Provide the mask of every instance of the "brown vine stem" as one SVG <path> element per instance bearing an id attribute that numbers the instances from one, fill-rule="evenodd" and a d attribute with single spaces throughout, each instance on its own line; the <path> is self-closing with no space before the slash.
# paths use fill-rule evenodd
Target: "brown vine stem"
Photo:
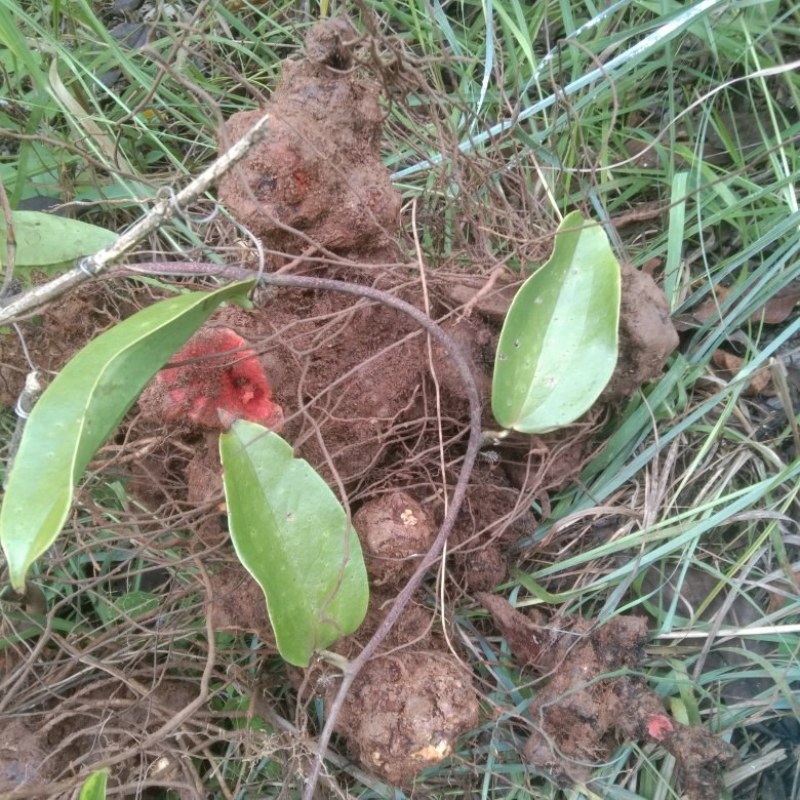
<path id="1" fill-rule="evenodd" d="M 414 306 L 386 292 L 370 287 L 331 279 L 283 274 L 265 273 L 262 277 L 262 283 L 273 286 L 339 292 L 375 300 L 406 314 L 445 348 L 457 369 L 463 382 L 469 404 L 469 437 L 461 469 L 453 491 L 448 510 L 434 542 L 414 573 L 396 597 L 388 613 L 361 652 L 344 670 L 341 685 L 328 711 L 328 716 L 317 746 L 317 754 L 303 794 L 303 800 L 312 800 L 322 767 L 322 754 L 327 748 L 350 687 L 398 620 L 430 568 L 440 556 L 464 501 L 470 476 L 481 445 L 481 402 L 478 388 L 466 358 L 451 337 L 430 317 Z M 119 272 L 170 275 L 211 275 L 235 279 L 253 278 L 253 271 L 237 267 L 227 267 L 210 264 L 180 262 L 164 263 L 139 264 L 124 268 Z"/>

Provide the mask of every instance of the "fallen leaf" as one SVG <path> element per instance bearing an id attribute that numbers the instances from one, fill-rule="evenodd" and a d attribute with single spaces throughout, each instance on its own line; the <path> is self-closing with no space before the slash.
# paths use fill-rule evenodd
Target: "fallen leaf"
<path id="1" fill-rule="evenodd" d="M 712 354 L 711 362 L 716 368 L 717 373 L 729 380 L 735 379 L 744 365 L 744 360 L 740 357 L 726 351 L 719 349 Z M 759 370 L 752 376 L 743 394 L 750 396 L 775 396 L 775 390 L 772 384 L 772 379 L 769 369 L 765 367 Z"/>
<path id="2" fill-rule="evenodd" d="M 762 321 L 765 324 L 779 324 L 787 319 L 792 313 L 800 300 L 800 282 L 794 282 L 779 291 L 768 300 L 761 311 L 755 313 L 751 318 L 752 323 Z"/>
<path id="3" fill-rule="evenodd" d="M 690 315 L 695 323 L 702 324 L 715 317 L 719 317 L 720 313 L 720 307 L 730 294 L 731 290 L 723 286 L 714 286 L 714 296 L 708 298 L 699 305 Z"/>
<path id="4" fill-rule="evenodd" d="M 779 291 L 750 316 L 749 321 L 754 324 L 779 324 L 783 322 L 792 314 L 800 299 L 800 282 L 793 282 Z M 702 324 L 713 318 L 719 317 L 719 308 L 730 295 L 732 290 L 723 286 L 715 286 L 714 291 L 715 296 L 707 299 L 696 308 L 690 315 L 691 319 L 698 324 Z"/>

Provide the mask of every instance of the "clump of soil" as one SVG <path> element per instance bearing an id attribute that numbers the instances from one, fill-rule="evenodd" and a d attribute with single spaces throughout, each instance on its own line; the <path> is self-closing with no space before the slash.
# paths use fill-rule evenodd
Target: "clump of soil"
<path id="1" fill-rule="evenodd" d="M 219 631 L 247 631 L 257 633 L 263 644 L 274 649 L 274 636 L 266 609 L 264 592 L 255 580 L 244 570 L 235 568 L 226 568 L 210 575 L 211 593 L 207 611 L 213 628 Z"/>
<path id="2" fill-rule="evenodd" d="M 146 291 L 127 286 L 125 292 L 115 291 L 106 285 L 97 283 L 87 286 L 79 293 L 73 293 L 47 306 L 36 321 L 23 321 L 18 324 L 19 334 L 24 337 L 26 355 L 15 332 L 0 332 L 0 404 L 13 408 L 25 383 L 25 376 L 31 369 L 28 359 L 36 366 L 43 389 L 51 376 L 56 374 L 78 350 L 94 337 L 117 323 L 119 319 L 135 310 L 138 301 L 146 302 Z"/>
<path id="3" fill-rule="evenodd" d="M 451 755 L 458 737 L 477 726 L 479 718 L 478 702 L 469 674 L 449 655 L 439 650 L 427 651 L 409 648 L 373 660 L 362 670 L 352 688 L 339 719 L 337 728 L 347 741 L 349 748 L 364 767 L 395 785 L 407 785 L 425 768 L 437 763 Z M 328 690 L 331 701 L 335 692 L 335 685 Z"/>
<path id="4" fill-rule="evenodd" d="M 534 729 L 525 746 L 525 755 L 534 766 L 551 774 L 559 784 L 586 783 L 591 779 L 591 769 L 586 765 L 610 758 L 621 739 L 655 741 L 676 759 L 687 800 L 717 800 L 722 790 L 722 771 L 736 763 L 736 749 L 712 735 L 705 728 L 684 726 L 667 715 L 659 698 L 647 688 L 643 678 L 633 674 L 610 678 L 604 676 L 623 670 L 632 673 L 640 672 L 647 638 L 647 620 L 642 617 L 616 617 L 597 629 L 592 622 L 581 618 L 534 621 L 513 609 L 504 599 L 481 593 L 479 600 L 491 613 L 519 664 L 549 678 L 549 682 L 540 690 L 529 709 Z"/>
<path id="5" fill-rule="evenodd" d="M 509 573 L 505 550 L 524 536 L 532 534 L 536 527 L 536 521 L 530 509 L 531 492 L 527 491 L 520 492 L 499 464 L 495 466 L 481 462 L 475 467 L 465 502 L 449 540 L 448 549 L 451 554 L 454 573 L 470 591 L 488 591 L 504 581 Z M 442 522 L 443 513 L 437 521 Z"/>
<path id="6" fill-rule="evenodd" d="M 221 502 L 223 493 L 222 472 L 218 438 L 217 434 L 207 433 L 203 440 L 195 442 L 192 447 L 193 455 L 185 468 L 187 501 L 194 507 L 201 507 L 209 503 Z M 220 505 L 220 511 L 225 509 Z"/>
<path id="7" fill-rule="evenodd" d="M 630 396 L 645 383 L 661 375 L 668 356 L 676 349 L 679 343 L 679 336 L 670 318 L 667 298 L 650 275 L 635 268 L 623 260 L 621 274 L 621 298 L 619 338 L 619 354 L 617 366 L 609 384 L 603 392 L 602 399 L 611 400 Z"/>
<path id="8" fill-rule="evenodd" d="M 433 520 L 419 503 L 404 491 L 396 491 L 365 503 L 353 517 L 353 524 L 359 536 L 371 585 L 380 586 L 388 583 L 394 586 L 401 586 L 413 573 L 418 563 L 434 542 L 436 531 Z"/>
<path id="9" fill-rule="evenodd" d="M 412 600 L 379 649 L 379 653 L 388 653 L 397 649 L 406 649 L 415 648 L 422 651 L 443 650 L 441 631 L 436 625 L 431 611 L 423 605 Z M 336 646 L 336 651 L 351 658 L 359 652 L 376 631 L 394 600 L 397 592 L 397 587 L 385 587 L 372 590 L 367 615 L 360 628 L 351 636 L 341 642 L 341 646 Z"/>
<path id="10" fill-rule="evenodd" d="M 335 729 L 345 741 L 348 749 L 365 769 L 396 785 L 409 785 L 422 770 L 451 756 L 458 739 L 477 726 L 479 719 L 479 701 L 469 673 L 448 649 L 430 611 L 412 600 L 379 648 L 378 653 L 359 674 L 346 698 Z M 348 659 L 357 655 L 379 627 L 394 600 L 398 587 L 383 586 L 372 591 L 366 619 L 355 633 L 335 643 L 331 649 Z M 303 693 L 309 689 L 329 707 L 339 689 L 339 670 L 319 661 L 302 676 L 290 672 L 290 677 Z"/>
<path id="11" fill-rule="evenodd" d="M 358 77 L 349 43 L 357 38 L 350 22 L 338 18 L 313 26 L 306 38 L 306 58 L 284 62 L 283 75 L 266 109 L 236 113 L 228 120 L 220 136 L 221 151 L 242 137 L 266 111 L 270 114 L 269 134 L 219 182 L 219 197 L 241 223 L 275 249 L 287 252 L 306 247 L 310 240 L 336 252 L 358 251 L 362 254 L 385 247 L 398 226 L 401 201 L 381 163 L 379 151 L 383 117 L 378 101 L 378 85 Z"/>
<path id="12" fill-rule="evenodd" d="M 259 314 L 249 314 L 237 308 L 223 309 L 215 319 L 235 329 L 263 353 L 261 360 L 271 380 L 277 401 L 286 413 L 284 434 L 300 455 L 308 460 L 330 483 L 368 483 L 373 470 L 386 460 L 401 440 L 415 436 L 428 424 L 418 399 L 423 392 L 425 360 L 424 340 L 420 337 L 402 340 L 416 329 L 406 316 L 386 306 L 353 302 L 351 298 L 335 294 L 295 292 L 281 294 L 279 301 L 268 304 Z"/>
<path id="13" fill-rule="evenodd" d="M 497 341 L 497 332 L 479 318 L 455 317 L 442 321 L 441 326 L 471 366 L 483 407 L 488 407 L 491 395 L 491 373 Z M 444 399 L 448 413 L 458 418 L 466 418 L 469 410 L 462 379 L 453 364 L 450 356 L 438 342 L 432 348 L 432 359 L 436 381 Z"/>

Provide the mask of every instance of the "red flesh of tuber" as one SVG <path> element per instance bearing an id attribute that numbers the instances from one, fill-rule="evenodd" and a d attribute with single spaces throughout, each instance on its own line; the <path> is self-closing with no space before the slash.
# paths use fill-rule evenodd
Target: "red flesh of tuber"
<path id="1" fill-rule="evenodd" d="M 652 715 L 647 721 L 647 728 L 649 736 L 657 741 L 662 741 L 671 733 L 675 730 L 671 721 L 666 715 Z"/>
<path id="2" fill-rule="evenodd" d="M 164 368 L 156 377 L 156 384 L 164 392 L 163 405 L 163 418 L 169 421 L 190 421 L 206 428 L 219 429 L 223 427 L 220 418 L 220 411 L 226 417 L 241 418 L 263 425 L 272 430 L 279 430 L 283 422 L 283 412 L 280 406 L 273 402 L 271 387 L 254 351 L 248 348 L 245 340 L 228 328 L 210 328 L 196 333 L 173 358 L 172 362 L 178 365 Z"/>

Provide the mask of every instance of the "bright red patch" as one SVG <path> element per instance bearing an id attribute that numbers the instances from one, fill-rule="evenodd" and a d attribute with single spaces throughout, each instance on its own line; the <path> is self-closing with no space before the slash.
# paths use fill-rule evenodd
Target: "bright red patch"
<path id="1" fill-rule="evenodd" d="M 171 360 L 178 366 L 164 368 L 155 379 L 165 389 L 164 415 L 167 420 L 181 421 L 187 419 L 206 428 L 222 428 L 219 412 L 261 424 L 273 430 L 279 430 L 283 422 L 282 408 L 272 401 L 272 392 L 266 376 L 255 354 L 240 336 L 227 328 L 212 328 L 197 332 Z"/>
<path id="2" fill-rule="evenodd" d="M 652 715 L 647 722 L 647 728 L 649 736 L 657 741 L 663 741 L 669 733 L 674 732 L 674 727 L 670 719 L 664 715 Z"/>
<path id="3" fill-rule="evenodd" d="M 292 174 L 295 183 L 295 187 L 301 199 L 306 195 L 310 184 L 310 180 L 308 175 L 303 169 L 297 169 Z"/>

